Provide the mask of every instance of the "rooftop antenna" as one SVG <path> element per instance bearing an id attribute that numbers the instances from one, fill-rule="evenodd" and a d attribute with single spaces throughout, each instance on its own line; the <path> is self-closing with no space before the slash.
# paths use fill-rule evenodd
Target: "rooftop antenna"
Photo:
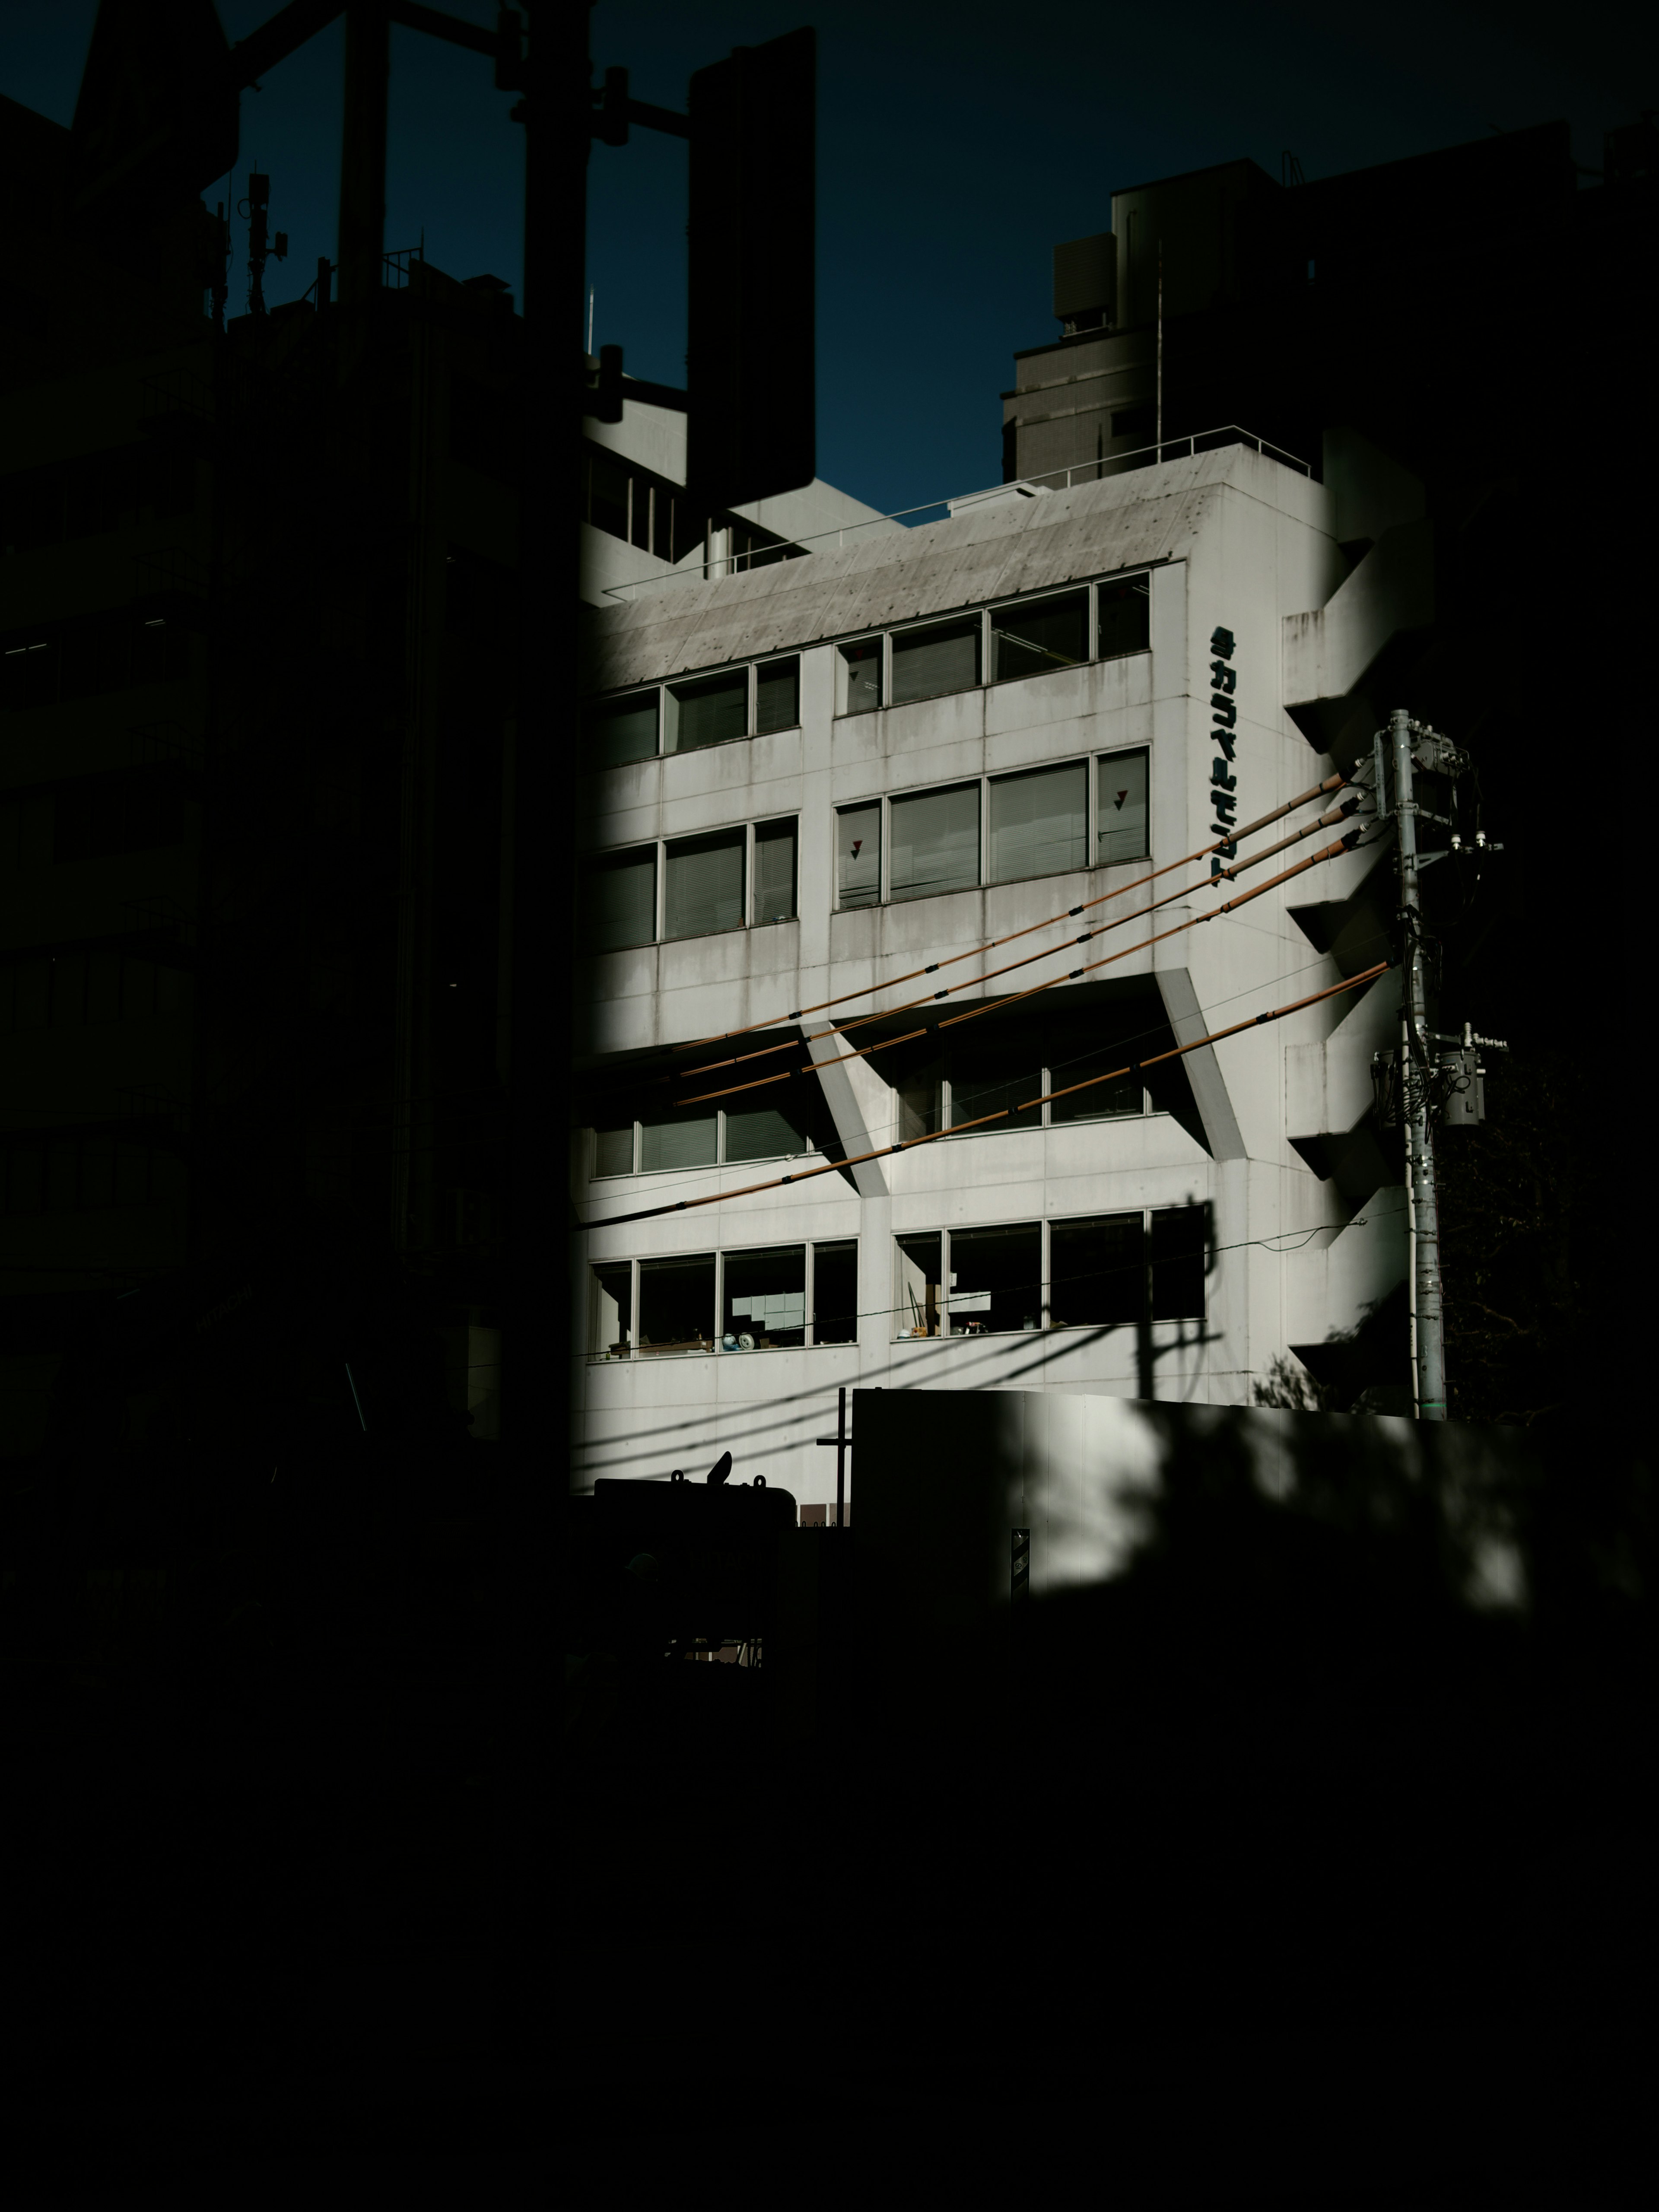
<path id="1" fill-rule="evenodd" d="M 228 291 L 228 270 L 232 248 L 229 227 L 225 219 L 225 203 L 222 200 L 216 204 L 215 222 L 214 277 L 211 288 L 214 325 L 222 334 L 225 325 L 225 310 Z"/>
<path id="2" fill-rule="evenodd" d="M 249 222 L 249 312 L 259 318 L 267 313 L 263 289 L 263 277 L 266 259 L 272 255 L 280 261 L 286 258 L 289 240 L 286 233 L 278 231 L 268 243 L 267 225 L 270 185 L 269 174 L 250 171 L 247 194 L 238 210 Z"/>
<path id="3" fill-rule="evenodd" d="M 590 289 L 588 307 L 588 316 L 586 342 L 586 353 L 591 358 L 592 350 L 595 294 L 593 290 Z"/>

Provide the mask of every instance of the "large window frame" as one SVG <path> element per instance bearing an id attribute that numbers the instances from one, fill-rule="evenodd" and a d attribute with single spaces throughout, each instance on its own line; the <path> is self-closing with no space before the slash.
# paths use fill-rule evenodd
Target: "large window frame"
<path id="1" fill-rule="evenodd" d="M 1009 884 L 1139 864 L 1151 854 L 1151 747 L 1138 745 L 1041 763 L 1037 766 L 952 780 L 948 783 L 868 796 L 837 805 L 834 812 L 832 834 L 836 840 L 831 870 L 836 912 L 850 912 L 873 906 L 915 902 L 919 897 L 961 896 L 963 891 L 1001 889 Z M 991 877 L 991 812 L 993 787 L 1048 772 L 1072 769 L 1086 766 L 1088 782 L 1085 858 L 1074 866 L 1044 871 L 1030 877 Z M 975 785 L 979 786 L 979 872 L 976 884 L 935 892 L 902 891 L 896 900 L 891 886 L 893 844 L 891 812 L 894 804 Z M 1099 859 L 1104 765 L 1133 759 L 1144 762 L 1148 795 L 1146 828 L 1141 854 L 1108 860 Z M 879 808 L 879 896 L 842 900 L 840 823 L 844 817 Z"/>
<path id="2" fill-rule="evenodd" d="M 1150 601 L 1152 568 L 1147 567 L 1059 586 L 1049 586 L 951 616 L 935 615 L 837 641 L 836 719 L 844 719 L 894 706 L 1033 681 L 1099 663 L 1125 659 L 1151 650 Z M 1048 671 L 996 674 L 996 640 L 1000 617 L 1076 597 L 1086 599 L 1085 653 L 1080 658 Z M 975 682 L 896 701 L 894 662 L 895 641 L 976 621 L 980 626 Z M 1109 651 L 1102 650 L 1103 605 L 1133 592 L 1144 592 L 1149 604 L 1146 640 Z M 878 648 L 874 686 L 854 687 L 849 679 L 849 662 L 855 654 L 863 664 L 872 645 Z"/>
<path id="3" fill-rule="evenodd" d="M 950 613 L 937 614 L 842 638 L 811 641 L 836 646 L 834 719 L 885 709 L 895 704 L 894 639 L 975 623 L 980 626 L 975 682 L 950 690 L 921 694 L 897 704 L 918 704 L 963 691 L 1030 682 L 1150 651 L 1150 580 L 1156 564 L 1060 586 L 1051 586 Z M 745 732 L 718 741 L 728 744 L 799 727 L 800 648 L 793 653 L 762 655 L 750 661 L 679 672 L 652 684 L 629 687 L 585 702 L 586 713 L 605 717 L 636 700 L 641 708 L 654 702 L 656 738 L 653 751 L 609 766 L 634 765 L 645 759 L 669 757 L 665 741 L 672 720 L 670 695 L 674 687 L 700 686 L 744 672 L 748 688 Z M 997 676 L 994 653 L 999 617 L 1077 596 L 1087 597 L 1086 653 L 1083 658 L 1048 671 Z M 1103 605 L 1127 592 L 1144 592 L 1148 607 L 1146 640 L 1109 651 L 1102 650 Z M 763 673 L 796 665 L 796 720 L 759 727 L 759 688 Z M 853 680 L 854 664 L 874 680 Z M 868 670 L 871 647 L 874 647 L 874 669 Z"/>
<path id="4" fill-rule="evenodd" d="M 784 1241 L 683 1255 L 687 1264 L 713 1259 L 714 1290 L 707 1339 L 645 1347 L 637 1342 L 641 1268 L 653 1259 L 680 1258 L 678 1255 L 646 1255 L 589 1262 L 586 1357 L 590 1365 L 672 1357 L 757 1357 L 773 1351 L 857 1350 L 857 1331 L 819 1340 L 817 1307 L 818 1255 L 822 1250 L 845 1254 L 850 1247 L 856 1284 L 859 1239 L 840 1237 Z M 801 1345 L 727 1348 L 724 1343 L 726 1309 L 726 1270 L 727 1260 L 744 1261 L 752 1253 L 770 1253 L 793 1248 L 798 1243 L 805 1252 L 805 1340 Z M 601 1270 L 619 1287 L 625 1269 L 629 1304 L 628 1320 L 617 1324 L 626 1334 L 607 1344 L 600 1344 L 601 1295 L 612 1296 L 600 1283 Z M 839 1328 L 857 1315 L 825 1316 L 823 1325 Z"/>
<path id="5" fill-rule="evenodd" d="M 939 1078 L 939 1119 L 943 1142 L 1028 1132 L 1037 1129 L 1060 1131 L 1084 1126 L 1095 1129 L 1103 1122 L 1127 1122 L 1167 1114 L 1168 1109 L 1158 1106 L 1144 1084 L 1140 1087 L 1141 1105 L 1121 1112 L 1102 1110 L 1095 1114 L 1081 1108 L 1054 1120 L 1049 1093 L 1065 1089 L 1067 1084 L 1082 1080 L 1074 1068 L 1044 1066 L 1031 1079 L 1040 1082 L 1043 1101 L 1039 1118 L 955 1130 L 951 1127 L 955 1108 L 953 1079 L 948 1075 Z M 964 1101 L 965 1107 L 979 1103 L 978 1097 Z"/>
<path id="6" fill-rule="evenodd" d="M 584 869 L 593 872 L 647 854 L 653 855 L 653 933 L 630 945 L 603 948 L 587 947 L 591 956 L 693 941 L 700 935 L 728 934 L 733 931 L 779 926 L 799 921 L 800 817 L 797 813 L 770 817 L 676 837 L 665 837 L 592 853 L 585 856 Z M 741 874 L 744 910 L 742 920 L 714 931 L 668 935 L 668 862 L 674 848 L 728 835 L 744 838 Z M 785 916 L 758 913 L 757 850 L 762 831 L 776 833 L 786 825 L 793 826 L 794 851 L 792 880 L 795 912 Z"/>
<path id="7" fill-rule="evenodd" d="M 1173 1216 L 1205 1213 L 1203 1206 L 1172 1207 L 1110 1208 L 1073 1216 L 1045 1217 L 1040 1221 L 968 1223 L 896 1231 L 892 1239 L 893 1293 L 890 1329 L 893 1343 L 950 1340 L 988 1334 L 1008 1336 L 1027 1334 L 1083 1334 L 1101 1328 L 1179 1327 L 1209 1319 L 1209 1247 L 1206 1244 L 1198 1311 L 1160 1315 L 1153 1272 L 1158 1236 L 1155 1223 Z M 1138 1219 L 1140 1224 L 1141 1319 L 1104 1323 L 1054 1322 L 1054 1293 L 1053 1231 L 1106 1221 L 1127 1223 Z M 981 1292 L 957 1291 L 951 1267 L 951 1237 L 971 1237 L 987 1231 L 1014 1233 L 1040 1230 L 1041 1278 L 1033 1286 L 1036 1328 L 986 1329 L 978 1318 Z M 917 1302 L 905 1285 L 903 1241 L 919 1242 L 933 1237 L 939 1239 L 939 1297 Z M 925 1326 L 916 1327 L 912 1314 L 925 1316 Z M 953 1293 L 959 1303 L 954 1320 L 951 1310 Z"/>
<path id="8" fill-rule="evenodd" d="M 767 1153 L 744 1153 L 730 1159 L 727 1156 L 728 1109 L 717 1106 L 709 1117 L 718 1121 L 715 1159 L 693 1170 L 682 1167 L 647 1168 L 643 1164 L 646 1127 L 652 1126 L 636 1117 L 632 1120 L 632 1164 L 627 1168 L 600 1170 L 599 1166 L 598 1122 L 586 1125 L 590 1142 L 589 1181 L 611 1182 L 629 1177 L 667 1173 L 713 1172 L 728 1166 L 746 1165 L 775 1160 L 817 1159 L 821 1156 L 808 1139 L 803 1150 Z M 730 1110 L 732 1115 L 740 1117 L 764 1102 L 757 1101 Z M 606 1133 L 619 1133 L 628 1124 L 619 1121 L 605 1124 Z"/>
<path id="9" fill-rule="evenodd" d="M 630 688 L 585 702 L 582 739 L 585 750 L 592 727 L 632 709 L 654 709 L 653 749 L 626 760 L 599 763 L 597 772 L 753 741 L 757 738 L 787 733 L 800 727 L 800 653 L 763 656 L 752 661 L 681 673 L 659 683 Z M 684 745 L 669 743 L 671 733 L 678 738 L 679 717 L 676 710 L 684 696 L 717 686 L 722 679 L 744 684 L 745 699 L 743 730 L 709 743 Z M 786 669 L 794 665 L 794 720 L 773 720 Z M 767 728 L 760 727 L 763 704 L 769 718 Z"/>

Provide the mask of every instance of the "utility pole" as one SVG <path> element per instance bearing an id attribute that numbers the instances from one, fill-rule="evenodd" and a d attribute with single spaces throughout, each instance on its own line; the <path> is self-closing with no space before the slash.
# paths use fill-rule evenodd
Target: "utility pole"
<path id="1" fill-rule="evenodd" d="M 1407 710 L 1394 711 L 1389 726 L 1400 873 L 1403 975 L 1401 1054 L 1400 1108 L 1407 1134 L 1413 1320 L 1413 1393 L 1417 1418 L 1436 1421 L 1446 1419 L 1443 1328 L 1433 1135 L 1436 1063 L 1429 1050 L 1413 778 L 1413 740 L 1418 730 Z"/>

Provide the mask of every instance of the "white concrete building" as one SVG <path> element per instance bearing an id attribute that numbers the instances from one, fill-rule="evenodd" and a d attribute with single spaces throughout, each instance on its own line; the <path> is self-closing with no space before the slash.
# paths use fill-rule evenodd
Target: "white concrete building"
<path id="1" fill-rule="evenodd" d="M 1016 998 L 1218 905 L 1208 860 L 1142 879 L 1368 757 L 1371 727 L 1358 685 L 1398 629 L 1425 618 L 1412 486 L 1353 441 L 1328 453 L 1325 483 L 1242 443 L 1058 490 L 1002 486 L 927 527 L 880 529 L 741 574 L 655 574 L 592 617 L 579 829 L 591 941 L 581 978 L 583 1102 L 571 1152 L 579 1313 L 576 1476 L 700 1474 L 720 1453 L 817 1509 L 833 1498 L 837 1388 L 1004 1389 L 1240 1404 L 1283 1358 L 1349 1335 L 1404 1283 L 1404 1193 L 1370 1126 L 1371 1053 L 1398 1034 L 1395 976 L 1133 1078 L 1041 1098 L 1317 990 L 1383 959 L 1392 847 L 1368 843 L 1228 914 L 1013 1003 Z M 873 1152 L 860 1164 L 710 1205 L 691 1202 Z M 1241 879 L 1242 891 L 1331 841 L 1333 829 Z M 1238 848 L 1241 860 L 1319 813 L 1316 804 Z M 985 1127 L 894 1152 L 881 1149 L 991 1114 Z M 983 971 L 1035 952 L 1029 965 L 980 983 Z M 974 950 L 1054 917 L 983 957 Z"/>

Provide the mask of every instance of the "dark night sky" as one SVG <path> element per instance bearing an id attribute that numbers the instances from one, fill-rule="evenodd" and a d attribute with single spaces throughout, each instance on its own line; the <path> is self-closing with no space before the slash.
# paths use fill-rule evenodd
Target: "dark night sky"
<path id="1" fill-rule="evenodd" d="M 1530 0 L 1395 0 L 1332 8 L 1304 0 L 1134 9 L 1059 0 L 1028 10 L 923 0 L 843 0 L 817 10 L 806 0 L 601 0 L 592 18 L 594 70 L 625 62 L 637 97 L 681 108 L 693 68 L 815 19 L 819 31 L 819 471 L 827 479 L 890 511 L 994 482 L 1000 477 L 1000 391 L 1012 382 L 1012 351 L 1050 339 L 1049 251 L 1054 242 L 1108 227 L 1112 188 L 1248 155 L 1276 176 L 1287 148 L 1312 179 L 1565 116 L 1580 162 L 1600 165 L 1601 132 L 1657 100 L 1655 31 L 1632 32 L 1606 0 L 1563 11 Z M 386 246 L 425 242 L 428 258 L 459 277 L 489 270 L 520 285 L 521 135 L 485 61 L 398 28 L 394 39 Z M 594 149 L 590 174 L 589 282 L 597 295 L 595 343 L 622 343 L 632 374 L 684 382 L 685 151 L 681 143 L 637 131 L 626 149 Z M 337 23 L 244 96 L 237 187 L 206 194 L 234 202 L 249 166 L 272 173 L 272 224 L 290 233 L 290 260 L 266 277 L 273 302 L 307 289 L 319 254 L 334 252 L 343 35 Z M 69 123 L 96 0 L 4 0 L 0 90 Z M 220 0 L 220 19 L 234 40 L 275 12 L 277 0 Z M 1413 343 L 1408 302 L 1379 303 L 1379 338 Z M 493 23 L 494 0 L 447 0 L 449 12 Z M 1528 320 L 1547 313 L 1547 282 L 1516 307 Z M 238 255 L 233 313 L 246 281 Z"/>

